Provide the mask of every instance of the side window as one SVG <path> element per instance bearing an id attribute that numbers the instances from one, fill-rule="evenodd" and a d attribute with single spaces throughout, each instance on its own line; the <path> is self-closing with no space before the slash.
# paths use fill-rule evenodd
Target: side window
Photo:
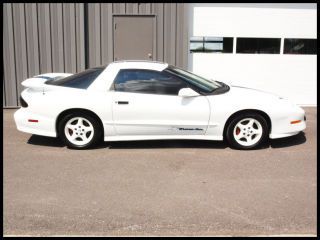
<path id="1" fill-rule="evenodd" d="M 160 72 L 149 70 L 130 69 L 120 70 L 120 71 L 116 77 L 114 83 L 114 90 L 117 91 L 138 93 L 155 94 L 178 95 L 179 89 L 187 87 L 186 83 L 179 79 L 169 74 L 164 72 Z"/>

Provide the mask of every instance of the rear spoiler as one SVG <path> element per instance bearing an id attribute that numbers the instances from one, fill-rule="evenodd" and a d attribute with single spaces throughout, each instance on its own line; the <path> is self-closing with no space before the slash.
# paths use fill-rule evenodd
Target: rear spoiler
<path id="1" fill-rule="evenodd" d="M 49 85 L 45 84 L 46 81 L 51 80 L 63 78 L 73 75 L 74 74 L 68 73 L 45 73 L 47 74 L 43 74 L 32 77 L 25 80 L 21 83 L 21 85 L 27 88 L 31 88 L 35 90 L 43 90 L 46 88 L 51 88 L 49 87 L 53 85 Z"/>

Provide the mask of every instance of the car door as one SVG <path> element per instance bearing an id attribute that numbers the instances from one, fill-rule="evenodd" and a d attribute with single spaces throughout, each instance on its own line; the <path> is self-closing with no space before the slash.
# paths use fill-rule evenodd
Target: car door
<path id="1" fill-rule="evenodd" d="M 201 95 L 193 97 L 182 97 L 177 95 L 180 89 L 188 87 L 185 82 L 168 73 L 150 70 L 136 69 L 121 69 L 115 79 L 113 86 L 114 90 L 113 95 L 113 119 L 115 130 L 118 135 L 126 135 L 130 136 L 141 135 L 204 135 L 206 131 L 209 119 L 210 111 L 209 103 L 206 97 Z"/>

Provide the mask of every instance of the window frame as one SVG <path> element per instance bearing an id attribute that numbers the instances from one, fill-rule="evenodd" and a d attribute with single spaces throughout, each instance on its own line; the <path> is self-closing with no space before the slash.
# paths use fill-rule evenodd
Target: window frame
<path id="1" fill-rule="evenodd" d="M 157 95 L 170 96 L 178 96 L 178 94 L 176 95 L 160 93 L 154 93 L 140 92 L 136 92 L 118 91 L 116 89 L 115 84 L 118 76 L 121 72 L 122 71 L 130 70 L 135 71 L 142 71 L 155 72 L 159 74 L 167 74 L 185 84 L 186 86 L 186 88 L 190 88 L 201 94 L 198 89 L 196 91 L 193 86 L 192 88 L 189 83 L 178 77 L 170 73 L 165 71 L 167 68 L 161 71 L 159 71 L 151 69 L 130 68 L 121 68 L 123 69 L 119 69 L 118 73 L 116 75 L 113 80 L 113 83 L 111 84 L 110 91 L 126 93 L 145 94 Z M 182 88 L 179 90 L 180 91 Z"/>

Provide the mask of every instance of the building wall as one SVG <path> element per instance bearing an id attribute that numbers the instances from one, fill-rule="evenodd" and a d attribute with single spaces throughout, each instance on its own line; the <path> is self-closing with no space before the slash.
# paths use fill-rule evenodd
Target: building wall
<path id="1" fill-rule="evenodd" d="M 112 16 L 116 14 L 143 15 L 156 15 L 157 27 L 156 41 L 157 45 L 156 60 L 163 61 L 182 67 L 187 67 L 188 32 L 188 13 L 186 4 L 168 3 L 97 3 L 93 4 L 81 3 L 33 3 L 3 4 L 3 46 L 4 56 L 3 107 L 14 107 L 19 106 L 19 96 L 22 90 L 21 82 L 27 78 L 40 74 L 50 72 L 68 72 L 75 73 L 90 67 L 107 64 L 113 61 L 113 39 Z"/>
<path id="2" fill-rule="evenodd" d="M 189 37 L 194 36 L 233 37 L 234 41 L 233 53 L 189 53 L 189 69 L 201 75 L 218 80 L 231 82 L 235 85 L 241 85 L 256 88 L 275 93 L 287 98 L 300 105 L 316 105 L 317 67 L 317 55 L 295 55 L 281 54 L 236 54 L 236 37 L 256 37 L 281 38 L 281 50 L 283 49 L 283 38 L 317 38 L 317 9 L 316 4 L 192 4 L 189 9 L 190 13 L 189 26 Z"/>

